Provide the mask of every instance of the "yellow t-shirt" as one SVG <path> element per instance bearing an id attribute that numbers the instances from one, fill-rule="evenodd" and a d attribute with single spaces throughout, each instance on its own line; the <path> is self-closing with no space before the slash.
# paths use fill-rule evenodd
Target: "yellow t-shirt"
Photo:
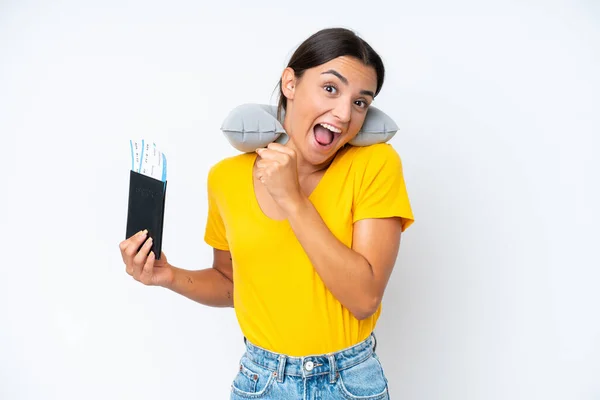
<path id="1" fill-rule="evenodd" d="M 365 339 L 375 327 L 382 308 L 366 320 L 358 320 L 332 295 L 316 272 L 287 221 L 270 219 L 262 211 L 255 197 L 252 172 L 256 153 L 247 153 L 223 159 L 211 168 L 208 178 L 208 201 L 209 207 L 205 238 L 206 243 L 217 249 L 228 250 L 232 253 L 234 290 L 234 309 L 243 334 L 253 343 L 269 350 L 291 356 L 303 356 L 333 352 L 353 345 Z M 400 157 L 389 143 L 361 147 L 347 146 L 340 150 L 309 198 L 333 234 L 350 248 L 352 244 L 353 223 L 360 219 L 398 216 L 403 218 L 403 231 L 414 221 L 404 181 Z"/>

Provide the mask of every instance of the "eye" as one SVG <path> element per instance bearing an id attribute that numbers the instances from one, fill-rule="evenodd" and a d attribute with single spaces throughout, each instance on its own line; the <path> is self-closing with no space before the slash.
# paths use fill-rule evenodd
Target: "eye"
<path id="1" fill-rule="evenodd" d="M 334 94 L 337 90 L 337 89 L 334 85 L 328 84 L 324 86 L 324 89 L 330 93 Z"/>
<path id="2" fill-rule="evenodd" d="M 360 107 L 362 108 L 366 108 L 368 107 L 368 103 L 366 101 L 362 100 L 358 100 L 354 103 L 356 104 Z"/>

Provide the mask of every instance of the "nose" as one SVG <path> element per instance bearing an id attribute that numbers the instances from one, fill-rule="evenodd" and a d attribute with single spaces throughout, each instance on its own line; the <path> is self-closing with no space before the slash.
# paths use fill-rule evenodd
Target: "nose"
<path id="1" fill-rule="evenodd" d="M 340 122 L 344 123 L 348 123 L 350 119 L 351 115 L 351 106 L 352 106 L 350 102 L 340 99 L 341 100 L 337 102 L 335 107 L 333 111 L 333 115 L 340 120 Z"/>

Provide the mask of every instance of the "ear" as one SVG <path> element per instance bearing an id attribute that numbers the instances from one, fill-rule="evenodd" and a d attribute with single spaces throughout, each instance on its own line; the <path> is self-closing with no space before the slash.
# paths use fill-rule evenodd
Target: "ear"
<path id="1" fill-rule="evenodd" d="M 288 100 L 293 100 L 297 81 L 295 74 L 293 69 L 288 67 L 283 71 L 281 81 L 281 88 L 284 95 Z"/>

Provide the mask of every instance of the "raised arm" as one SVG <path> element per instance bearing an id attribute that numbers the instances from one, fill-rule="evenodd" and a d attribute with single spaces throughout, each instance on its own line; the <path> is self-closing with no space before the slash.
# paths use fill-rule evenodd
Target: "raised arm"
<path id="1" fill-rule="evenodd" d="M 398 254 L 402 227 L 401 218 L 366 219 L 355 222 L 352 248 L 348 248 L 334 236 L 325 224 L 314 207 L 309 201 L 305 201 L 302 205 L 289 214 L 289 221 L 299 241 L 305 250 L 316 271 L 332 294 L 359 320 L 367 318 L 375 313 L 381 302 Z"/>
<path id="2" fill-rule="evenodd" d="M 333 234 L 309 199 L 300 188 L 297 172 L 297 157 L 295 151 L 274 142 L 265 149 L 256 150 L 260 157 L 256 174 L 285 214 L 294 232 L 316 271 L 332 294 L 358 319 L 366 319 L 376 312 L 380 304 L 398 255 L 401 233 L 412 222 L 412 214 L 403 179 L 401 161 L 394 149 L 387 145 L 371 145 L 353 159 L 354 173 L 359 175 L 354 186 L 352 215 L 354 223 L 352 246 L 348 247 Z"/>

